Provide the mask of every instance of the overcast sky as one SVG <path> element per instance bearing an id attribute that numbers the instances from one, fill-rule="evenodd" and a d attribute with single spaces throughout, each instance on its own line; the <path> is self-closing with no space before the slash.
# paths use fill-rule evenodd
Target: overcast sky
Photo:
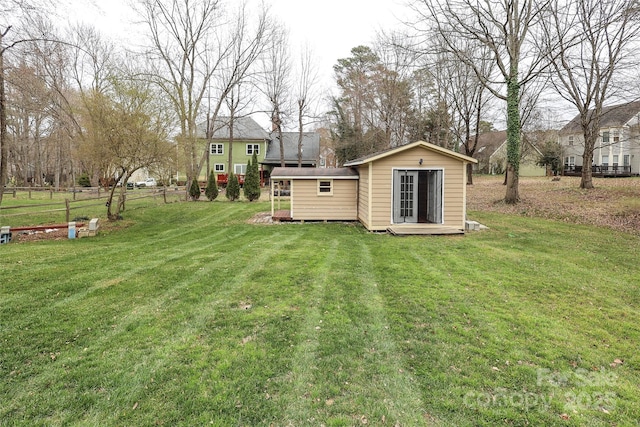
<path id="1" fill-rule="evenodd" d="M 290 31 L 290 43 L 292 49 L 297 49 L 307 42 L 317 58 L 320 73 L 324 81 L 330 80 L 333 74 L 332 68 L 339 58 L 349 57 L 352 48 L 362 44 L 371 45 L 378 30 L 400 27 L 396 17 L 403 15 L 405 0 L 265 0 L 271 7 L 272 14 L 287 25 Z M 127 5 L 127 0 L 62 0 L 68 5 L 70 16 L 94 25 L 102 31 L 117 39 L 121 37 L 125 40 L 131 33 L 131 20 L 135 18 Z M 226 0 L 227 4 L 233 4 L 233 0 Z"/>

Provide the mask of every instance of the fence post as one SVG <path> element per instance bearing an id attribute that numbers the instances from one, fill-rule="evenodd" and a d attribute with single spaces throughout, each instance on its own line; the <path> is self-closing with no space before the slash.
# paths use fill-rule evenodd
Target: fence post
<path id="1" fill-rule="evenodd" d="M 50 185 L 49 188 L 50 196 L 50 200 L 54 199 L 53 198 L 53 189 Z"/>
<path id="2" fill-rule="evenodd" d="M 166 186 L 163 186 L 163 195 L 164 203 L 167 204 L 166 193 Z"/>
<path id="3" fill-rule="evenodd" d="M 66 222 L 68 223 L 70 220 L 70 202 L 68 198 L 65 199 L 66 213 Z"/>

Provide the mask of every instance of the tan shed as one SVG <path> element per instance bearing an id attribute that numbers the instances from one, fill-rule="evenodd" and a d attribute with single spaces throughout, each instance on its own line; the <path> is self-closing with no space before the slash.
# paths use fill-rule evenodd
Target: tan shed
<path id="1" fill-rule="evenodd" d="M 353 221 L 357 220 L 358 175 L 356 170 L 351 168 L 311 168 L 275 167 L 271 173 L 272 217 L 279 219 L 300 220 L 342 220 Z M 289 203 L 289 209 L 283 210 L 276 210 L 283 198 L 287 198 Z"/>
<path id="2" fill-rule="evenodd" d="M 418 141 L 371 155 L 345 163 L 345 168 L 275 168 L 271 174 L 272 216 L 276 219 L 303 220 L 359 220 L 369 231 L 388 231 L 395 234 L 455 234 L 464 233 L 466 216 L 466 177 L 468 163 L 477 163 L 476 159 L 422 141 Z M 281 203 L 283 195 L 290 198 L 290 209 L 276 211 L 276 203 Z"/>
<path id="3" fill-rule="evenodd" d="M 358 208 L 358 219 L 368 230 L 379 231 L 387 230 L 395 234 L 440 234 L 463 233 L 465 229 L 466 211 L 466 164 L 477 163 L 475 159 L 429 143 L 419 141 L 344 163 L 348 167 L 356 167 L 359 173 Z"/>

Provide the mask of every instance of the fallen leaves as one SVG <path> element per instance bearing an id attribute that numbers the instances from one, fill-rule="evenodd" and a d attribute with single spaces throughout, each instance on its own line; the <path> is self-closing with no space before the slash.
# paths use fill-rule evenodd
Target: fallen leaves
<path id="1" fill-rule="evenodd" d="M 625 362 L 621 359 L 617 358 L 611 363 L 610 362 L 610 367 L 614 368 L 618 367 L 618 366 L 623 364 Z"/>
<path id="2" fill-rule="evenodd" d="M 509 205 L 501 202 L 506 192 L 502 177 L 474 176 L 474 184 L 467 187 L 467 206 L 469 210 L 489 211 L 543 218 L 608 228 L 640 235 L 640 213 L 636 207 L 625 206 L 625 200 L 629 200 L 629 194 L 640 191 L 640 180 L 632 178 L 597 179 L 595 183 L 596 188 L 588 191 L 578 191 L 580 177 L 562 177 L 561 181 L 553 182 L 549 177 L 532 178 L 523 176 L 519 180 L 519 190 L 521 201 L 515 205 Z"/>

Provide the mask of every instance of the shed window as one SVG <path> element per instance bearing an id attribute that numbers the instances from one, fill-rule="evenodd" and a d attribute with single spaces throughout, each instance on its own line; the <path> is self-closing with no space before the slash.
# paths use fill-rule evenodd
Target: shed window
<path id="1" fill-rule="evenodd" d="M 318 180 L 318 195 L 332 195 L 333 193 L 333 181 L 331 180 Z"/>

